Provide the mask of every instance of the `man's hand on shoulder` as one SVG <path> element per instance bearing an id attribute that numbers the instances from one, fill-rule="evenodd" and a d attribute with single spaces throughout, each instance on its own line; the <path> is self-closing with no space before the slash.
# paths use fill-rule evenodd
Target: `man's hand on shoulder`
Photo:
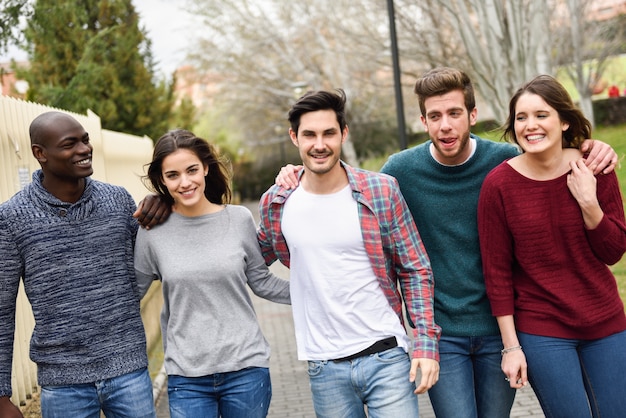
<path id="1" fill-rule="evenodd" d="M 580 145 L 580 151 L 584 154 L 589 153 L 584 163 L 593 171 L 594 175 L 603 174 L 608 174 L 614 170 L 619 160 L 618 155 L 610 145 L 598 140 L 587 139 Z"/>
<path id="2" fill-rule="evenodd" d="M 137 209 L 133 215 L 138 221 L 141 226 L 148 229 L 158 224 L 165 222 L 171 213 L 172 209 L 170 205 L 165 202 L 158 194 L 153 194 L 151 195 L 147 195 L 139 204 Z"/>
<path id="3" fill-rule="evenodd" d="M 286 166 L 282 167 L 275 179 L 275 184 L 288 190 L 298 187 L 299 181 L 297 174 L 302 169 L 302 165 L 297 165 L 287 164 Z"/>
<path id="4" fill-rule="evenodd" d="M 23 414 L 21 413 L 20 409 L 11 402 L 9 396 L 2 396 L 0 399 L 0 418 L 23 418 Z"/>

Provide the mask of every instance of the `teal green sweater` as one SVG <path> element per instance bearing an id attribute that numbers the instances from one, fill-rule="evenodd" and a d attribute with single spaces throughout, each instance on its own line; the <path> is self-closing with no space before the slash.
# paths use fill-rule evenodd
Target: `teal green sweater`
<path id="1" fill-rule="evenodd" d="M 476 152 L 467 162 L 458 166 L 444 166 L 435 161 L 429 151 L 430 141 L 410 149 L 392 155 L 380 171 L 396 177 L 412 214 L 431 262 L 435 283 L 435 321 L 442 329 L 442 335 L 457 336 L 476 336 L 499 335 L 497 324 L 491 313 L 483 278 L 477 223 L 477 206 L 481 185 L 487 174 L 501 162 L 518 154 L 517 149 L 508 144 L 489 141 L 472 135 L 477 142 Z"/>

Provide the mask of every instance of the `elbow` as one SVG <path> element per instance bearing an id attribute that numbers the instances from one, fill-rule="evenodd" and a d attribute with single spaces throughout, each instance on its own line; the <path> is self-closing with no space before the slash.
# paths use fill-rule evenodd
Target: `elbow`
<path id="1" fill-rule="evenodd" d="M 603 251 L 593 251 L 596 256 L 600 261 L 609 266 L 613 266 L 621 260 L 623 256 L 626 251 L 626 248 L 619 249 L 613 248 L 607 249 L 606 247 Z"/>
<path id="2" fill-rule="evenodd" d="M 612 266 L 619 262 L 622 258 L 623 257 L 623 253 L 622 253 L 617 256 L 617 255 L 613 257 L 604 257 L 604 263 L 610 266 Z"/>

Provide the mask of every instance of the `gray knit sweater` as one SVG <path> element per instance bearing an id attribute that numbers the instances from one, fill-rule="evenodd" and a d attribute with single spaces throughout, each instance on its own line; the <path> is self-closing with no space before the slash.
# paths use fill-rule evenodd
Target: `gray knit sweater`
<path id="1" fill-rule="evenodd" d="M 269 367 L 270 348 L 260 329 L 247 286 L 258 296 L 280 303 L 290 303 L 289 282 L 270 273 L 261 255 L 256 236 L 256 228 L 251 212 L 243 206 L 227 205 L 224 209 L 216 213 L 195 217 L 184 217 L 174 212 L 165 223 L 148 230 L 140 229 L 137 238 L 135 264 L 138 283 L 143 294 L 154 279 L 162 279 L 164 300 L 161 323 L 165 354 L 165 367 L 168 374 L 195 377 L 240 370 L 249 367 Z"/>
<path id="2" fill-rule="evenodd" d="M 16 296 L 21 275 L 36 323 L 30 346 L 30 357 L 38 366 L 38 381 L 40 385 L 66 385 L 87 383 L 122 375 L 147 366 L 146 340 L 139 308 L 139 297 L 133 267 L 133 246 L 138 224 L 132 217 L 135 205 L 130 195 L 123 188 L 103 183 L 87 178 L 85 190 L 79 201 L 73 204 L 59 201 L 41 185 L 42 171 L 33 173 L 33 182 L 0 206 L 0 396 L 11 395 L 11 362 L 13 350 Z"/>

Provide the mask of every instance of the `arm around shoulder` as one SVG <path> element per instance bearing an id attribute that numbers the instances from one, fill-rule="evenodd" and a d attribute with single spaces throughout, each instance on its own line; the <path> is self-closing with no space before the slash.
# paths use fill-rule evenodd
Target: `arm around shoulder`
<path id="1" fill-rule="evenodd" d="M 610 145 L 598 140 L 587 139 L 581 144 L 580 148 L 581 152 L 588 153 L 585 163 L 592 170 L 595 175 L 602 174 L 607 174 L 614 171 L 619 159 L 617 154 Z"/>
<path id="2" fill-rule="evenodd" d="M 167 203 L 157 194 L 152 194 L 146 196 L 139 204 L 133 215 L 142 227 L 148 229 L 167 220 L 172 211 L 171 206 Z"/>

